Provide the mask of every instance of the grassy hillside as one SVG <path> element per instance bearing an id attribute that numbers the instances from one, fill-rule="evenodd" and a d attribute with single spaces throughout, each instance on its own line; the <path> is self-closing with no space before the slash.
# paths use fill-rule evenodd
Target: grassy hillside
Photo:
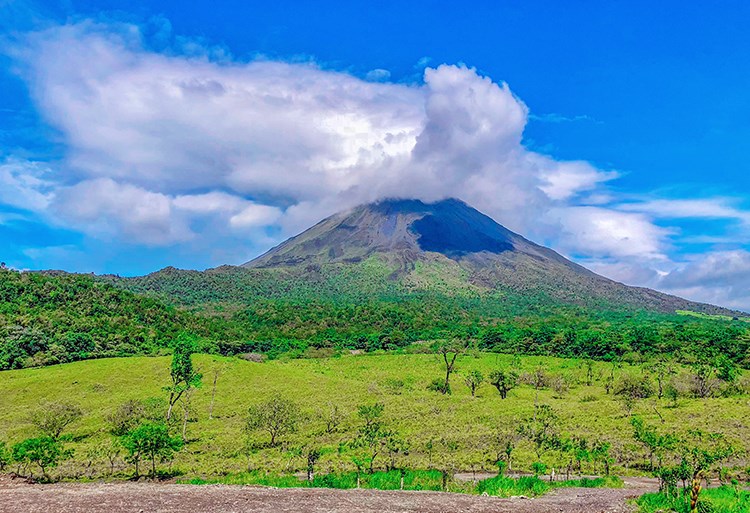
<path id="1" fill-rule="evenodd" d="M 661 432 L 679 434 L 694 428 L 722 432 L 742 451 L 750 449 L 750 426 L 745 415 L 737 414 L 750 408 L 747 395 L 696 399 L 683 396 L 673 401 L 653 397 L 628 404 L 619 396 L 605 393 L 605 379 L 614 371 L 617 384 L 631 376 L 642 376 L 644 369 L 636 365 L 613 369 L 612 364 L 594 363 L 592 370 L 593 383 L 588 387 L 587 367 L 580 360 L 480 354 L 458 358 L 459 373 L 452 378 L 453 395 L 444 395 L 426 390 L 429 383 L 443 372 L 437 356 L 427 354 L 367 355 L 320 359 L 280 360 L 257 363 L 231 358 L 195 356 L 196 364 L 204 375 L 204 386 L 192 397 L 188 436 L 189 442 L 173 463 L 172 470 L 188 478 L 217 476 L 257 469 L 280 475 L 305 469 L 302 447 L 313 443 L 324 449 L 317 470 L 322 473 L 354 470 L 354 463 L 346 444 L 352 440 L 360 424 L 355 411 L 362 404 L 384 403 L 384 421 L 410 448 L 404 462 L 409 468 L 422 469 L 445 466 L 458 470 L 493 469 L 493 460 L 509 435 L 518 441 L 512 457 L 513 467 L 527 472 L 536 459 L 530 442 L 515 436 L 519 425 L 534 413 L 534 403 L 549 405 L 557 416 L 555 427 L 561 435 L 585 438 L 588 442 L 605 441 L 612 444 L 611 454 L 616 473 L 642 473 L 647 459 L 645 449 L 633 441 L 630 414 L 641 416 Z M 80 404 L 85 416 L 72 427 L 74 458 L 55 471 L 62 476 L 107 475 L 108 462 L 93 449 L 109 437 L 106 417 L 127 400 L 167 396 L 162 387 L 169 383 L 169 357 L 136 357 L 71 363 L 43 368 L 0 372 L 0 441 L 14 443 L 37 434 L 27 416 L 44 401 L 67 400 Z M 247 439 L 244 430 L 248 408 L 277 394 L 296 402 L 306 415 L 297 432 L 283 437 L 280 447 L 267 447 L 268 436 L 257 430 Z M 548 377 L 547 386 L 536 391 L 531 385 L 519 385 L 504 401 L 493 387 L 484 383 L 473 399 L 462 379 L 471 370 L 480 370 L 485 376 L 500 366 L 528 375 L 542 368 Z M 552 449 L 541 457 L 547 464 L 558 469 L 566 467 L 570 456 Z M 340 408 L 341 422 L 333 433 L 324 432 L 334 404 Z M 213 419 L 208 418 L 215 369 L 219 369 Z M 601 463 L 583 462 L 583 473 L 602 472 Z M 132 473 L 118 458 L 117 472 Z M 743 454 L 733 462 L 743 468 L 748 464 Z M 676 379 L 685 383 L 688 370 L 682 369 Z M 733 390 L 748 388 L 745 380 Z M 385 456 L 375 466 L 385 465 Z"/>

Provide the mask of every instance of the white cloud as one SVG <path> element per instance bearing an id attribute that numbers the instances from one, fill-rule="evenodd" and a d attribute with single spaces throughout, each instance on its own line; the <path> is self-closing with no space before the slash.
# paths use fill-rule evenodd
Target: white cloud
<path id="1" fill-rule="evenodd" d="M 580 262 L 593 271 L 627 284 L 649 287 L 692 300 L 750 312 L 750 250 L 718 250 L 700 254 L 693 254 L 673 260 L 669 259 L 646 262 L 640 258 L 602 259 L 591 259 Z"/>
<path id="2" fill-rule="evenodd" d="M 52 211 L 61 218 L 71 221 L 86 231 L 104 236 L 119 234 L 133 241 L 154 245 L 166 245 L 190 239 L 194 235 L 182 218 L 173 215 L 172 200 L 164 194 L 148 191 L 133 185 L 119 183 L 107 178 L 83 181 L 73 186 L 60 189 L 51 207 Z"/>
<path id="3" fill-rule="evenodd" d="M 657 226 L 644 214 L 620 212 L 605 208 L 588 206 L 571 207 L 551 212 L 558 217 L 562 230 L 560 237 L 560 245 L 572 253 L 594 257 L 637 257 L 644 260 L 662 260 L 666 258 L 664 251 L 664 240 L 670 231 Z"/>
<path id="4" fill-rule="evenodd" d="M 45 210 L 48 206 L 51 199 L 54 185 L 50 180 L 51 169 L 42 163 L 12 159 L 8 159 L 0 165 L 0 204 L 36 212 Z"/>
<path id="5" fill-rule="evenodd" d="M 235 215 L 230 218 L 229 223 L 234 228 L 244 228 L 266 226 L 274 223 L 281 217 L 282 213 L 280 209 L 265 205 L 251 204 Z"/>
<path id="6" fill-rule="evenodd" d="M 566 200 L 581 192 L 593 190 L 601 183 L 617 178 L 619 174 L 613 171 L 609 172 L 602 172 L 585 161 L 561 162 L 548 173 L 542 172 L 541 177 L 543 183 L 540 187 L 552 200 Z"/>
<path id="7" fill-rule="evenodd" d="M 722 219 L 734 219 L 750 225 L 750 212 L 744 211 L 732 205 L 733 201 L 728 198 L 703 198 L 699 199 L 648 199 L 644 201 L 619 204 L 617 209 L 628 211 L 648 213 L 667 219 L 687 218 Z"/>

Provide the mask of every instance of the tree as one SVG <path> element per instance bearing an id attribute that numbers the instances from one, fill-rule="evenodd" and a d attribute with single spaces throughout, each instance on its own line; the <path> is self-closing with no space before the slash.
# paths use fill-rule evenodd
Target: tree
<path id="1" fill-rule="evenodd" d="M 489 383 L 496 387 L 501 396 L 502 399 L 506 399 L 509 391 L 516 387 L 518 380 L 518 375 L 515 371 L 495 370 L 489 374 Z"/>
<path id="2" fill-rule="evenodd" d="M 48 436 L 43 437 L 27 439 L 13 446 L 12 451 L 12 456 L 15 461 L 29 465 L 34 464 L 40 468 L 42 475 L 46 478 L 48 469 L 56 467 L 61 461 L 73 455 L 73 451 L 65 449 L 61 441 Z"/>
<path id="3" fill-rule="evenodd" d="M 138 426 L 121 438 L 121 443 L 127 453 L 127 460 L 134 464 L 136 479 L 139 475 L 139 463 L 143 460 L 151 461 L 151 477 L 156 478 L 156 461 L 162 462 L 171 460 L 176 452 L 182 449 L 182 440 L 178 437 L 171 437 L 166 426 L 162 423 L 155 423 L 149 422 Z"/>
<path id="4" fill-rule="evenodd" d="M 11 453 L 8 448 L 5 442 L 0 442 L 0 472 L 3 472 L 8 464 L 11 462 Z"/>
<path id="5" fill-rule="evenodd" d="M 301 411 L 298 405 L 292 401 L 277 395 L 267 401 L 249 408 L 246 426 L 247 431 L 264 430 L 270 435 L 270 446 L 276 446 L 279 438 L 289 433 L 295 432 L 302 417 Z"/>
<path id="6" fill-rule="evenodd" d="M 40 430 L 46 436 L 54 440 L 58 440 L 66 428 L 71 424 L 78 420 L 82 415 L 82 410 L 75 404 L 65 401 L 49 402 L 44 404 L 38 409 L 33 412 L 30 417 L 30 422 Z"/>
<path id="7" fill-rule="evenodd" d="M 650 469 L 661 468 L 664 453 L 672 449 L 677 445 L 678 441 L 677 437 L 671 434 L 659 435 L 653 427 L 647 425 L 641 418 L 636 416 L 630 419 L 634 430 L 634 439 L 646 447 L 649 452 Z M 657 458 L 658 468 L 654 464 L 654 458 Z"/>
<path id="8" fill-rule="evenodd" d="M 657 384 L 657 396 L 659 400 L 665 395 L 665 386 L 670 376 L 676 374 L 676 370 L 670 361 L 665 358 L 660 358 L 649 366 L 650 371 L 654 374 Z"/>
<path id="9" fill-rule="evenodd" d="M 694 381 L 694 393 L 696 397 L 705 398 L 710 397 L 719 384 L 717 374 L 718 376 L 718 370 L 711 362 L 706 359 L 704 359 L 693 365 Z"/>
<path id="10" fill-rule="evenodd" d="M 465 352 L 467 348 L 467 342 L 460 339 L 454 339 L 450 341 L 443 341 L 437 344 L 436 348 L 443 361 L 445 368 L 445 372 L 444 385 L 440 391 L 444 394 L 450 394 L 450 377 L 454 370 L 457 357 Z"/>
<path id="11" fill-rule="evenodd" d="M 728 442 L 723 435 L 716 433 L 708 433 L 698 430 L 691 430 L 688 435 L 680 444 L 681 464 L 686 469 L 691 481 L 690 512 L 694 513 L 698 512 L 698 503 L 700 494 L 702 490 L 702 480 L 713 465 L 729 458 L 734 454 L 734 449 Z"/>
<path id="12" fill-rule="evenodd" d="M 467 386 L 470 390 L 472 398 L 475 396 L 476 390 L 481 384 L 483 382 L 484 378 L 483 374 L 478 370 L 473 370 L 466 374 L 464 379 Z"/>
<path id="13" fill-rule="evenodd" d="M 513 431 L 509 430 L 497 429 L 491 437 L 488 449 L 489 453 L 488 462 L 497 467 L 500 476 L 505 470 L 512 471 L 512 455 L 519 435 Z"/>
<path id="14" fill-rule="evenodd" d="M 193 339 L 184 333 L 180 333 L 175 341 L 170 373 L 172 384 L 165 389 L 169 392 L 169 403 L 166 418 L 168 422 L 171 418 L 173 409 L 175 405 L 183 396 L 187 392 L 194 388 L 201 387 L 202 374 L 196 372 L 193 366 L 192 355 L 194 348 Z"/>
<path id="15" fill-rule="evenodd" d="M 559 442 L 559 436 L 557 430 L 558 416 L 550 406 L 545 404 L 534 405 L 534 415 L 524 420 L 522 424 L 518 427 L 519 434 L 529 440 L 534 446 L 535 453 L 540 461 L 543 454 L 546 450 L 554 448 Z"/>
<path id="16" fill-rule="evenodd" d="M 372 405 L 359 405 L 357 413 L 362 423 L 351 446 L 356 449 L 362 449 L 366 452 L 365 461 L 371 474 L 374 469 L 374 463 L 377 457 L 386 447 L 388 441 L 394 434 L 385 427 L 382 418 L 384 407 L 384 403 L 376 403 Z"/>
<path id="17" fill-rule="evenodd" d="M 307 463 L 307 478 L 308 482 L 312 482 L 314 479 L 314 475 L 315 465 L 320 457 L 322 456 L 322 452 L 320 448 L 315 445 L 312 445 L 305 448 L 305 455 Z"/>
<path id="18" fill-rule="evenodd" d="M 585 362 L 586 376 L 586 386 L 592 386 L 594 377 L 594 365 L 592 360 L 586 358 Z"/>
<path id="19" fill-rule="evenodd" d="M 209 408 L 209 420 L 213 418 L 213 414 L 217 384 L 219 376 L 223 373 L 225 365 L 222 362 L 214 360 L 214 365 L 212 371 L 213 376 L 212 385 L 212 390 L 210 403 Z"/>
<path id="20" fill-rule="evenodd" d="M 319 413 L 320 417 L 325 420 L 325 431 L 327 434 L 331 434 L 337 431 L 340 424 L 344 418 L 344 415 L 339 406 L 334 403 L 329 403 L 327 412 L 322 410 Z"/>
<path id="21" fill-rule="evenodd" d="M 610 454 L 611 444 L 608 442 L 597 440 L 594 444 L 591 450 L 591 455 L 595 464 L 600 461 L 604 466 L 605 477 L 610 475 L 610 465 L 615 461 Z M 597 472 L 595 468 L 593 472 Z"/>

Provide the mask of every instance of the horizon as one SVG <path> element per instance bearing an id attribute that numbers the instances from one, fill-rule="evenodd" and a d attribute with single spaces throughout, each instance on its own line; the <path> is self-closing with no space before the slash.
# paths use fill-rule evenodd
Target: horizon
<path id="1" fill-rule="evenodd" d="M 436 11 L 430 3 L 326 6 L 225 4 L 220 11 L 208 2 L 131 4 L 120 1 L 44 2 L 0 0 L 0 219 L 1 258 L 12 268 L 136 276 L 167 267 L 203 269 L 251 260 L 331 214 L 393 195 L 427 201 L 449 196 L 457 198 L 515 232 L 613 280 L 724 307 L 750 311 L 750 197 L 750 178 L 745 161 L 750 73 L 743 64 L 750 42 L 743 29 L 750 7 L 738 2 L 719 11 L 707 6 L 629 4 L 625 6 L 560 6 L 552 2 L 480 4 L 457 17 L 452 5 Z"/>

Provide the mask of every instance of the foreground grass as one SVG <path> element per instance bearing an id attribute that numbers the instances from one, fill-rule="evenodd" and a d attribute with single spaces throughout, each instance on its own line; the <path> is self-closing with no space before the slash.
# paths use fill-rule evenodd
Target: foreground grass
<path id="1" fill-rule="evenodd" d="M 408 470 L 403 473 L 403 483 L 401 471 L 396 470 L 385 472 L 377 472 L 360 474 L 359 479 L 357 473 L 332 474 L 317 476 L 311 481 L 301 480 L 295 475 L 278 476 L 260 472 L 241 473 L 211 479 L 195 478 L 181 481 L 190 484 L 215 484 L 256 485 L 283 488 L 326 488 L 345 489 L 362 488 L 382 490 L 439 491 L 447 491 L 463 493 L 480 494 L 502 497 L 521 496 L 540 496 L 555 488 L 576 487 L 622 487 L 622 481 L 616 477 L 560 481 L 552 482 L 533 476 L 514 478 L 499 476 L 474 482 L 460 482 L 453 480 L 443 481 L 444 475 L 438 470 L 418 471 Z"/>
<path id="2" fill-rule="evenodd" d="M 738 488 L 727 486 L 716 488 L 703 489 L 699 499 L 699 511 L 709 513 L 750 513 L 750 492 Z M 680 490 L 676 496 L 667 496 L 661 493 L 646 494 L 636 501 L 640 513 L 674 512 L 679 513 L 690 513 L 690 493 Z"/>
<path id="3" fill-rule="evenodd" d="M 612 370 L 611 364 L 596 362 L 592 386 L 586 385 L 586 369 L 580 360 L 481 353 L 460 357 L 457 363 L 458 373 L 452 379 L 452 396 L 428 391 L 426 386 L 443 371 L 435 354 L 376 354 L 254 363 L 239 359 L 195 355 L 195 364 L 204 375 L 204 384 L 191 399 L 191 411 L 187 430 L 188 442 L 168 469 L 171 474 L 185 477 L 233 475 L 255 468 L 277 475 L 291 474 L 306 468 L 300 447 L 313 442 L 326 450 L 315 468 L 318 474 L 344 474 L 356 470 L 351 459 L 339 449 L 352 440 L 359 426 L 355 410 L 359 404 L 385 403 L 385 424 L 409 444 L 408 467 L 425 469 L 446 467 L 466 471 L 493 470 L 498 448 L 494 438 L 498 432 L 515 433 L 521 420 L 532 415 L 535 402 L 549 404 L 560 417 L 557 426 L 563 435 L 611 442 L 614 474 L 644 473 L 632 465 L 646 462 L 646 451 L 633 442 L 629 416 L 618 398 L 605 392 L 604 380 Z M 55 470 L 55 479 L 109 476 L 109 464 L 95 449 L 109 438 L 107 416 L 126 400 L 166 396 L 163 387 L 169 383 L 170 357 L 135 357 L 86 361 L 41 368 L 0 372 L 0 439 L 10 445 L 38 434 L 27 418 L 42 401 L 63 400 L 78 402 L 85 416 L 70 428 L 74 457 Z M 745 449 L 750 448 L 750 424 L 736 421 L 736 412 L 747 409 L 748 396 L 705 399 L 680 399 L 675 409 L 668 400 L 649 399 L 636 402 L 632 411 L 663 431 L 679 433 L 697 426 L 706 431 L 721 431 Z M 244 433 L 248 407 L 266 400 L 276 394 L 296 401 L 307 416 L 297 432 L 284 437 L 279 447 L 268 447 L 268 436 L 262 432 L 254 433 L 250 451 Z M 527 384 L 512 390 L 504 401 L 493 387 L 484 383 L 472 397 L 461 376 L 476 369 L 486 376 L 497 367 L 513 368 L 520 373 L 530 373 L 540 367 L 566 383 L 559 391 L 548 388 L 537 391 Z M 513 470 L 529 470 L 536 457 L 529 442 L 519 441 L 513 453 Z M 553 451 L 544 454 L 544 461 L 559 474 L 569 461 Z M 335 429 L 327 433 L 325 420 L 335 404 L 342 416 Z M 129 476 L 133 469 L 119 458 L 115 466 L 115 475 Z M 615 368 L 617 377 L 643 372 L 639 366 Z M 603 469 L 590 462 L 583 462 L 582 474 L 600 474 Z M 214 372 L 219 372 L 212 418 L 209 414 Z M 374 467 L 382 468 L 386 462 L 381 458 Z"/>

